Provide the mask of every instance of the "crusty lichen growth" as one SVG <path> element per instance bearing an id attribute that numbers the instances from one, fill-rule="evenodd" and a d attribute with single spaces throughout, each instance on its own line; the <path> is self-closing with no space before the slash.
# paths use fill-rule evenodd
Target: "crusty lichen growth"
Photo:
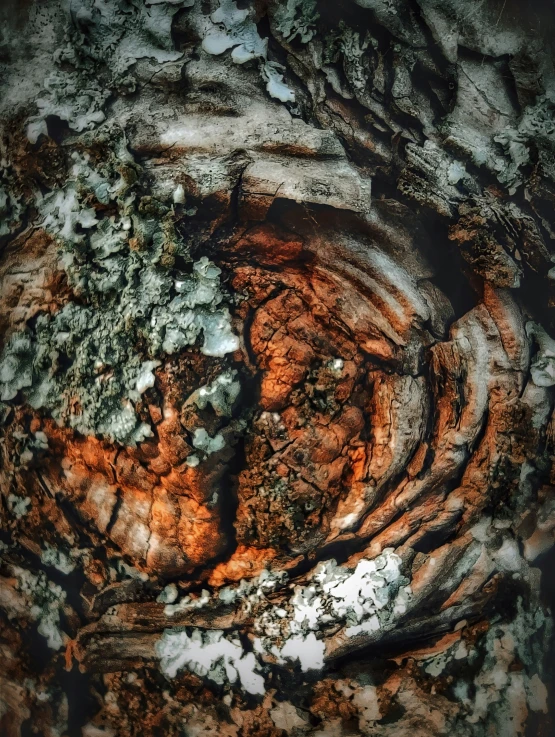
<path id="1" fill-rule="evenodd" d="M 73 167 L 65 187 L 46 196 L 37 203 L 43 216 L 42 226 L 57 239 L 60 247 L 60 260 L 76 297 L 55 314 L 40 314 L 31 328 L 13 334 L 6 343 L 0 364 L 1 400 L 8 402 L 23 396 L 33 408 L 48 410 L 57 421 L 87 435 L 97 435 L 132 446 L 152 434 L 149 425 L 137 417 L 136 406 L 144 392 L 155 384 L 154 370 L 164 355 L 175 353 L 203 338 L 200 350 L 206 355 L 220 357 L 237 349 L 240 343 L 231 328 L 230 316 L 220 284 L 220 269 L 204 257 L 193 263 L 190 274 L 171 268 L 176 255 L 188 256 L 186 244 L 176 237 L 173 224 L 178 206 L 140 196 L 140 171 L 120 139 L 108 163 L 94 169 L 88 156 L 73 155 Z"/>
<path id="2" fill-rule="evenodd" d="M 44 89 L 36 101 L 37 112 L 28 119 L 27 134 L 31 143 L 35 143 L 41 134 L 48 134 L 47 120 L 50 115 L 66 122 L 71 129 L 78 132 L 94 129 L 106 119 L 105 106 L 112 93 L 129 94 L 136 90 L 136 81 L 129 71 L 139 59 L 149 58 L 161 63 L 175 61 L 182 56 L 173 46 L 171 38 L 171 23 L 180 6 L 170 2 L 142 3 L 97 3 L 92 0 L 80 0 L 72 5 L 73 23 L 68 26 L 65 45 L 55 50 L 53 56 L 55 67 L 44 80 Z M 182 5 L 191 5 L 185 0 Z"/>

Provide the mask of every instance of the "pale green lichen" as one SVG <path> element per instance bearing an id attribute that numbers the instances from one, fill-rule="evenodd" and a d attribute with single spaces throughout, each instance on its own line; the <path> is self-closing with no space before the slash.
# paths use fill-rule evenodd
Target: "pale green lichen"
<path id="1" fill-rule="evenodd" d="M 238 373 L 233 370 L 228 370 L 217 376 L 214 381 L 207 385 L 201 387 L 192 394 L 187 400 L 187 404 L 193 402 L 198 408 L 202 410 L 211 405 L 216 414 L 222 417 L 231 416 L 234 405 L 239 395 L 241 388 L 240 382 L 237 379 Z"/>
<path id="2" fill-rule="evenodd" d="M 267 41 L 260 37 L 250 8 L 239 9 L 234 0 L 220 0 L 219 8 L 211 14 L 210 19 L 213 25 L 208 30 L 203 39 L 202 48 L 209 54 L 218 55 L 229 49 L 232 49 L 232 58 L 235 63 L 241 64 L 252 59 L 265 58 L 267 51 Z"/>
<path id="3" fill-rule="evenodd" d="M 45 79 L 43 92 L 36 101 L 37 113 L 28 120 L 27 134 L 30 142 L 35 143 L 40 135 L 48 132 L 46 120 L 51 116 L 67 122 L 69 128 L 78 132 L 93 129 L 105 120 L 104 107 L 113 90 L 133 92 L 136 82 L 129 72 L 138 59 L 149 58 L 160 64 L 175 61 L 181 57 L 181 52 L 176 51 L 172 41 L 171 28 L 173 17 L 181 7 L 191 7 L 193 0 L 182 0 L 178 6 L 170 2 L 149 3 L 135 2 L 114 3 L 95 0 L 75 0 L 71 5 L 71 18 L 68 13 L 67 44 L 53 51 L 53 60 L 57 67 Z"/>
<path id="4" fill-rule="evenodd" d="M 46 435 L 42 430 L 35 433 L 24 432 L 16 427 L 12 430 L 11 437 L 15 442 L 14 449 L 14 460 L 16 460 L 20 467 L 28 467 L 32 464 L 40 463 L 40 459 L 48 449 L 48 439 Z"/>
<path id="5" fill-rule="evenodd" d="M 162 591 L 161 591 L 156 600 L 159 603 L 163 603 L 167 605 L 173 605 L 177 599 L 179 595 L 179 591 L 175 583 L 171 583 L 166 585 Z"/>
<path id="6" fill-rule="evenodd" d="M 523 180 L 522 168 L 529 164 L 531 160 L 531 151 L 536 148 L 546 147 L 551 150 L 555 142 L 555 104 L 546 94 L 537 98 L 534 104 L 526 107 L 516 126 L 510 126 L 494 137 L 494 141 L 501 144 L 510 161 L 508 165 L 500 171 L 498 177 L 501 182 L 508 185 L 510 193 L 514 193 Z"/>
<path id="7" fill-rule="evenodd" d="M 530 322 L 526 326 L 526 330 L 529 337 L 534 338 L 538 346 L 538 350 L 531 363 L 530 371 L 532 379 L 535 385 L 541 387 L 549 387 L 555 385 L 555 342 L 540 325 Z"/>
<path id="8" fill-rule="evenodd" d="M 473 680 L 472 696 L 462 680 L 456 685 L 457 695 L 468 710 L 467 721 L 474 726 L 473 735 L 491 734 L 491 725 L 495 725 L 495 734 L 517 737 L 524 734 L 524 722 L 526 718 L 526 708 L 546 713 L 545 688 L 541 680 L 542 663 L 551 634 L 552 625 L 540 608 L 531 613 L 524 608 L 523 602 L 521 598 L 517 602 L 517 614 L 511 622 L 492 626 L 481 644 L 485 654 L 483 664 Z M 517 670 L 512 667 L 515 662 L 522 667 Z"/>
<path id="9" fill-rule="evenodd" d="M 355 94 L 362 95 L 367 90 L 369 76 L 371 72 L 368 66 L 369 49 L 373 46 L 373 39 L 367 30 L 363 35 L 347 26 L 344 22 L 340 22 L 338 29 L 328 36 L 328 42 L 323 50 L 323 59 L 326 63 L 324 70 L 328 79 L 336 91 L 341 92 L 336 74 L 332 74 L 330 64 L 336 65 L 340 63 L 344 70 L 345 75 Z"/>
<path id="10" fill-rule="evenodd" d="M 70 302 L 55 314 L 39 314 L 32 328 L 13 334 L 7 342 L 0 360 L 0 400 L 11 401 L 21 394 L 34 409 L 45 409 L 59 422 L 87 435 L 98 435 L 133 446 L 151 435 L 150 425 L 140 421 L 136 409 L 142 394 L 155 384 L 154 372 L 164 355 L 173 354 L 203 339 L 200 349 L 205 355 L 222 357 L 240 347 L 233 330 L 220 283 L 221 270 L 205 257 L 192 264 L 191 274 L 170 268 L 176 254 L 188 258 L 187 246 L 174 234 L 174 205 L 139 196 L 138 183 L 141 172 L 127 150 L 122 136 L 116 137 L 113 157 L 96 169 L 87 155 L 74 154 L 71 174 L 65 187 L 39 200 L 43 228 L 54 236 L 60 245 L 60 261 L 80 302 Z M 103 218 L 93 205 L 110 205 L 112 214 Z"/>
<path id="11" fill-rule="evenodd" d="M 93 128 L 105 120 L 105 115 L 102 109 L 109 96 L 109 91 L 101 87 L 93 77 L 87 78 L 82 72 L 61 70 L 55 70 L 45 79 L 43 95 L 36 100 L 37 114 L 29 119 L 27 130 L 27 136 L 31 144 L 35 144 L 41 134 L 47 135 L 48 131 L 46 120 L 51 116 L 67 122 L 69 127 L 78 132 Z"/>
<path id="12" fill-rule="evenodd" d="M 166 596 L 166 599 L 158 597 L 157 601 L 168 601 L 167 605 L 164 609 L 164 614 L 170 617 L 177 613 L 181 613 L 186 611 L 203 608 L 210 600 L 209 592 L 205 589 L 203 589 L 200 596 L 196 598 L 189 596 L 183 597 L 177 604 L 173 603 L 176 600 L 170 601 Z M 177 599 L 177 590 L 175 593 Z M 173 591 L 170 595 L 173 596 Z M 166 591 L 167 587 L 163 590 Z"/>
<path id="13" fill-rule="evenodd" d="M 8 235 L 17 228 L 20 223 L 23 210 L 23 206 L 18 198 L 14 193 L 13 183 L 8 171 L 2 165 L 0 161 L 0 237 Z"/>
<path id="14" fill-rule="evenodd" d="M 275 12 L 276 28 L 283 36 L 288 41 L 293 41 L 297 36 L 302 43 L 308 43 L 314 36 L 316 32 L 315 24 L 319 17 L 316 0 L 287 0 L 287 2 L 281 2 L 276 4 Z"/>
<path id="15" fill-rule="evenodd" d="M 34 354 L 32 341 L 30 335 L 22 333 L 14 333 L 4 348 L 3 359 L 0 365 L 0 400 L 5 401 L 12 400 L 20 390 L 31 387 L 33 379 L 33 366 Z"/>

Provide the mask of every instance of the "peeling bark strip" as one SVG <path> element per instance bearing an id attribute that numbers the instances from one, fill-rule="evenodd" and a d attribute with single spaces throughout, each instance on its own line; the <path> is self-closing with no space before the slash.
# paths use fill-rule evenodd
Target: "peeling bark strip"
<path id="1" fill-rule="evenodd" d="M 260 2 L 225 0 L 10 0 L 2 6 L 0 206 L 0 519 L 0 733 L 7 737 L 254 736 L 547 737 L 553 733 L 552 563 L 555 538 L 554 396 L 555 78 L 553 46 L 555 7 L 546 2 L 430 0 L 271 0 Z"/>

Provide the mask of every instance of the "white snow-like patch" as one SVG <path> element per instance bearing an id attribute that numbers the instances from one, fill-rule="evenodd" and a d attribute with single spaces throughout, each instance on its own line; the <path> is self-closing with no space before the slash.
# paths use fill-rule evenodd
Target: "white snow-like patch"
<path id="1" fill-rule="evenodd" d="M 174 204 L 185 204 L 185 191 L 183 186 L 180 182 L 176 187 L 173 193 L 173 197 L 172 197 Z"/>
<path id="2" fill-rule="evenodd" d="M 233 352 L 239 348 L 239 338 L 232 331 L 230 314 L 228 308 L 222 308 L 218 311 L 211 314 L 202 315 L 199 319 L 202 325 L 204 332 L 204 342 L 201 351 L 204 355 L 216 357 L 222 357 L 229 353 Z"/>
<path id="3" fill-rule="evenodd" d="M 369 685 L 356 690 L 352 700 L 353 704 L 357 707 L 359 714 L 359 726 L 363 734 L 367 734 L 369 729 L 375 726 L 375 722 L 380 720 L 382 716 L 380 711 L 376 687 Z"/>
<path id="4" fill-rule="evenodd" d="M 379 619 L 376 615 L 372 615 L 369 619 L 360 624 L 345 628 L 345 633 L 347 637 L 352 637 L 361 634 L 370 634 L 379 630 L 380 628 L 380 623 Z"/>
<path id="5" fill-rule="evenodd" d="M 344 366 L 344 360 L 340 358 L 335 358 L 337 359 L 333 359 L 330 363 L 330 369 L 334 372 L 338 374 L 341 374 L 343 370 Z"/>
<path id="6" fill-rule="evenodd" d="M 517 542 L 513 539 L 504 538 L 501 547 L 495 552 L 493 556 L 500 570 L 511 572 L 519 571 L 523 565 L 523 559 L 520 554 L 519 548 Z"/>
<path id="7" fill-rule="evenodd" d="M 325 664 L 325 644 L 320 632 L 328 625 L 344 625 L 346 637 L 378 631 L 385 622 L 404 612 L 411 595 L 407 580 L 401 573 L 401 558 L 389 548 L 372 560 L 361 560 L 353 570 L 339 566 L 334 559 L 319 563 L 306 586 L 296 586 L 290 599 L 278 606 L 269 603 L 268 595 L 287 584 L 288 573 L 265 570 L 251 582 L 243 580 L 238 586 L 222 588 L 218 594 L 219 602 L 228 605 L 239 604 L 243 615 L 254 615 L 253 628 L 256 635 L 253 642 L 254 653 L 244 653 L 241 643 L 220 631 L 194 630 L 191 636 L 182 631 L 166 630 L 156 649 L 164 673 L 172 678 L 182 668 L 188 668 L 195 673 L 219 683 L 240 681 L 242 687 L 251 693 L 264 693 L 263 662 L 269 654 L 277 663 L 298 662 L 302 671 L 321 670 Z M 165 611 L 167 615 L 204 607 L 212 600 L 208 591 L 203 590 L 199 598 L 184 597 L 179 603 L 168 602 Z"/>
<path id="8" fill-rule="evenodd" d="M 304 636 L 296 635 L 288 639 L 280 651 L 280 661 L 284 662 L 285 659 L 298 660 L 303 671 L 314 670 L 321 670 L 324 666 L 325 646 L 323 640 L 318 640 L 313 632 L 311 632 Z"/>
<path id="9" fill-rule="evenodd" d="M 263 74 L 267 81 L 266 88 L 270 96 L 283 102 L 293 102 L 295 98 L 293 91 L 285 84 L 283 74 L 284 67 L 276 62 L 269 62 L 267 61 L 263 68 Z"/>
<path id="10" fill-rule="evenodd" d="M 460 180 L 467 176 L 466 167 L 464 163 L 458 160 L 454 160 L 448 165 L 447 175 L 447 179 L 450 185 L 456 185 Z"/>
<path id="11" fill-rule="evenodd" d="M 387 549 L 373 560 L 362 559 L 353 571 L 337 565 L 335 559 L 318 564 L 312 575 L 312 583 L 304 587 L 296 587 L 291 603 L 293 610 L 290 631 L 294 633 L 310 630 L 315 631 L 320 629 L 321 625 L 333 622 L 344 621 L 353 627 L 366 622 L 371 629 L 375 628 L 378 613 L 389 605 L 400 602 L 410 595 L 408 590 L 398 600 L 398 583 L 402 578 L 400 570 L 401 560 L 391 549 Z"/>
<path id="12" fill-rule="evenodd" d="M 379 631 L 383 621 L 404 613 L 412 592 L 400 570 L 401 560 L 390 548 L 372 560 L 361 560 L 353 571 L 337 565 L 335 560 L 324 561 L 315 568 L 308 586 L 295 586 L 293 595 L 283 607 L 268 606 L 254 619 L 254 628 L 258 635 L 256 649 L 261 653 L 266 651 L 282 662 L 284 658 L 299 660 L 302 670 L 319 669 L 324 665 L 324 641 L 316 639 L 316 634 L 328 625 L 341 624 L 347 625 L 344 631 L 347 637 Z"/>
<path id="13" fill-rule="evenodd" d="M 184 631 L 165 630 L 155 647 L 163 673 L 170 678 L 174 678 L 179 670 L 186 668 L 197 675 L 211 680 L 220 685 L 228 682 L 234 684 L 239 681 L 244 690 L 252 694 L 265 694 L 264 678 L 254 670 L 260 668 L 253 653 L 246 653 L 238 639 L 226 638 L 222 630 L 203 631 L 195 628 L 190 636 Z"/>
<path id="14" fill-rule="evenodd" d="M 527 691 L 528 704 L 531 710 L 535 712 L 548 713 L 548 705 L 547 701 L 548 697 L 548 691 L 545 685 L 536 672 L 531 678 L 527 678 L 525 682 L 526 691 Z"/>

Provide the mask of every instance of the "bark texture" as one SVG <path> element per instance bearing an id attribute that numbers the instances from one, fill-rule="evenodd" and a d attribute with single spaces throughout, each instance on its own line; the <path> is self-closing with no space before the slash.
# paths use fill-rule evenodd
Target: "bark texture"
<path id="1" fill-rule="evenodd" d="M 555 500 L 554 434 L 555 82 L 552 3 L 509 0 L 150 0 L 13 0 L 2 7 L 0 207 L 0 474 L 2 522 L 0 584 L 0 732 L 7 737 L 119 736 L 326 737 L 532 737 L 553 735 L 551 614 Z"/>

